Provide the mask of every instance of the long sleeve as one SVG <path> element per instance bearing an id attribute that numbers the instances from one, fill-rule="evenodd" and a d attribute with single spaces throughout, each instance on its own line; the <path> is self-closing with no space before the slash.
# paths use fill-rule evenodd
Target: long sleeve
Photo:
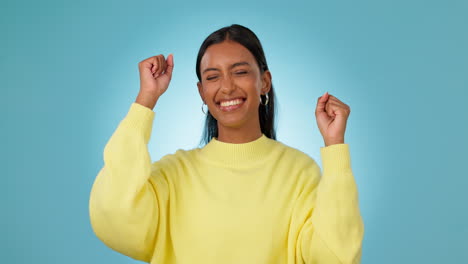
<path id="1" fill-rule="evenodd" d="M 299 251 L 305 263 L 310 264 L 320 263 L 335 264 L 357 264 L 361 262 L 362 246 L 362 242 L 364 234 L 364 224 L 360 214 L 357 188 L 352 171 L 348 144 L 336 144 L 320 148 L 322 158 L 323 170 L 323 174 L 317 187 L 311 196 L 311 203 L 315 205 L 301 229 L 299 237 Z M 314 165 L 313 174 L 320 174 L 320 168 Z"/>
<path id="2" fill-rule="evenodd" d="M 97 237 L 105 244 L 116 251 L 135 259 L 149 262 L 153 255 L 158 232 L 164 232 L 160 228 L 160 211 L 167 202 L 168 197 L 167 184 L 162 177 L 151 177 L 154 170 L 147 148 L 151 133 L 154 114 L 152 110 L 136 103 L 132 103 L 126 117 L 122 120 L 105 147 L 104 152 L 104 166 L 99 172 L 94 182 L 90 195 L 89 206 L 90 222 Z"/>

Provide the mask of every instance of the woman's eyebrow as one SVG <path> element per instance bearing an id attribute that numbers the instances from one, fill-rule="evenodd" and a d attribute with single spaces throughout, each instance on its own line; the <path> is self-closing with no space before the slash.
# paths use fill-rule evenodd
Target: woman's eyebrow
<path id="1" fill-rule="evenodd" d="M 231 69 L 238 66 L 245 65 L 250 65 L 249 63 L 245 61 L 240 61 L 242 62 L 237 62 L 233 64 L 228 68 Z M 217 68 L 208 68 L 204 70 L 202 74 L 203 74 L 208 71 L 219 71 L 219 69 Z"/>

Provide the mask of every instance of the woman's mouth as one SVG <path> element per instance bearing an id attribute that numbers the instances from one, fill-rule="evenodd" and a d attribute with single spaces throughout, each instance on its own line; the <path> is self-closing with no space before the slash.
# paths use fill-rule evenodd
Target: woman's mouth
<path id="1" fill-rule="evenodd" d="M 218 104 L 217 105 L 220 109 L 221 110 L 225 112 L 230 112 L 238 109 L 244 105 L 246 99 L 242 98 L 237 98 L 237 99 L 225 101 L 222 101 Z"/>

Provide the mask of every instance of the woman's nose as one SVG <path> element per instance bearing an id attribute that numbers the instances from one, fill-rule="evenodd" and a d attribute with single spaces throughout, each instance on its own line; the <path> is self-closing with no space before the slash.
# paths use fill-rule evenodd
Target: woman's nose
<path id="1" fill-rule="evenodd" d="M 224 92 L 229 94 L 230 93 L 234 90 L 236 89 L 236 87 L 231 77 L 229 76 L 225 76 L 227 77 L 223 77 L 221 84 L 221 88 Z"/>

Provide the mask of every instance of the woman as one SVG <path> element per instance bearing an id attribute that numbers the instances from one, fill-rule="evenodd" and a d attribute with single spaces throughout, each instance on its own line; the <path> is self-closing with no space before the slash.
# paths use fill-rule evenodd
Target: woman
<path id="1" fill-rule="evenodd" d="M 198 54 L 196 70 L 199 81 L 197 85 L 202 100 L 207 106 L 206 112 L 205 146 L 188 150 L 179 150 L 152 163 L 147 148 L 150 137 L 157 101 L 167 89 L 173 73 L 174 61 L 172 53 L 166 58 L 162 55 L 151 57 L 139 63 L 140 79 L 140 92 L 104 149 L 104 164 L 95 181 L 90 195 L 90 218 L 94 232 L 108 247 L 135 259 L 154 263 L 360 263 L 364 226 L 359 210 L 357 189 L 351 168 L 348 144 L 344 144 L 346 121 L 350 112 L 349 107 L 335 97 L 326 93 L 317 99 L 316 120 L 326 146 L 320 149 L 324 169 L 322 175 L 316 161 L 304 153 L 275 140 L 274 123 L 274 95 L 271 75 L 259 40 L 248 28 L 235 24 L 215 31 L 203 43 Z"/>

